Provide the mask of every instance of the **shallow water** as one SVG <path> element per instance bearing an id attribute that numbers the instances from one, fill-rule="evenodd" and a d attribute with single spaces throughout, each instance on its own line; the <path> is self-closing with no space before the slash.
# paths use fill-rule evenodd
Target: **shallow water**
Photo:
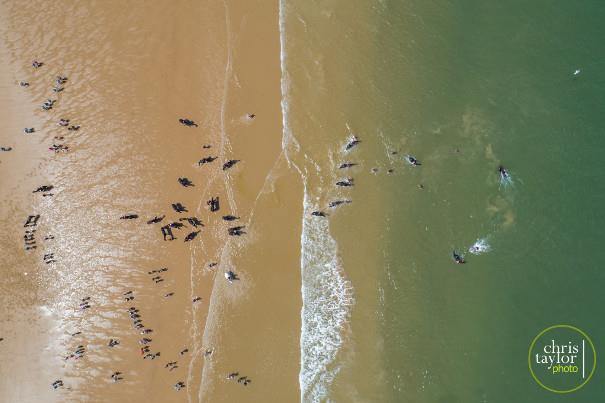
<path id="1" fill-rule="evenodd" d="M 516 400 L 550 401 L 553 397 L 532 381 L 525 359 L 531 338 L 550 324 L 572 323 L 597 338 L 605 332 L 597 317 L 602 300 L 598 288 L 603 276 L 597 264 L 605 257 L 597 244 L 603 222 L 598 210 L 604 189 L 599 177 L 602 168 L 603 82 L 601 50 L 603 6 L 597 2 L 578 4 L 471 2 L 465 4 L 387 1 L 372 3 L 331 1 L 320 5 L 293 1 L 285 2 L 289 127 L 300 148 L 291 157 L 308 179 L 308 195 L 314 209 L 335 198 L 351 198 L 353 203 L 339 208 L 330 218 L 329 234 L 336 242 L 343 281 L 349 282 L 354 304 L 342 301 L 338 309 L 347 309 L 347 323 L 332 328 L 341 337 L 324 351 L 339 348 L 335 358 L 303 349 L 303 361 L 315 361 L 317 373 L 336 373 L 335 379 L 301 378 L 304 401 L 335 401 L 504 402 Z M 573 398 L 588 402 L 603 399 L 602 385 L 596 378 Z M 478 238 L 488 238 L 491 251 L 477 257 L 466 251 Z M 341 149 L 351 131 L 363 141 L 350 156 L 343 156 Z M 341 174 L 334 166 L 345 159 L 361 163 L 350 172 Z M 336 189 L 335 179 L 348 176 L 356 178 L 353 189 Z M 467 254 L 467 265 L 453 265 L 452 249 Z M 501 163 L 511 172 L 511 182 L 501 185 L 498 170 Z M 409 153 L 422 163 L 414 168 L 402 159 Z M 326 288 L 323 298 L 338 295 Z M 306 364 L 300 377 L 310 376 Z M 326 272 L 319 264 L 312 270 Z"/>
<path id="2" fill-rule="evenodd" d="M 272 170 L 281 152 L 279 104 L 279 61 L 277 25 L 262 31 L 272 13 L 257 15 L 251 7 L 238 7 L 230 3 L 209 5 L 189 2 L 177 8 L 165 1 L 142 9 L 143 2 L 85 4 L 32 2 L 18 5 L 9 1 L 1 4 L 2 78 L 5 129 L 1 145 L 13 145 L 14 151 L 2 155 L 2 222 L 8 230 L 2 236 L 3 262 L 9 269 L 2 288 L 2 362 L 11 362 L 16 350 L 22 353 L 11 367 L 1 366 L 2 401 L 198 401 L 218 387 L 229 388 L 211 401 L 238 401 L 243 390 L 225 382 L 225 372 L 245 366 L 258 388 L 247 395 L 252 400 L 265 389 L 267 396 L 297 394 L 294 374 L 282 382 L 285 388 L 270 390 L 263 384 L 291 372 L 250 365 L 244 353 L 234 358 L 228 352 L 247 348 L 243 342 L 215 340 L 210 344 L 203 338 L 210 305 L 215 307 L 216 326 L 235 335 L 248 322 L 231 323 L 223 316 L 226 297 L 235 311 L 256 278 L 247 274 L 253 264 L 231 264 L 239 257 L 254 258 L 260 248 L 251 253 L 242 250 L 262 236 L 229 237 L 221 214 L 241 215 L 241 225 L 251 226 L 253 217 L 266 214 L 262 195 L 275 181 Z M 264 49 L 271 40 L 276 46 L 272 59 L 264 58 L 263 76 L 272 70 L 273 84 L 263 85 L 258 66 L 248 61 L 257 48 L 238 36 L 261 37 Z M 283 335 L 265 348 L 283 352 L 290 343 L 290 327 L 295 328 L 298 299 L 292 299 L 289 321 L 276 314 L 265 321 L 282 323 Z M 176 241 L 164 242 L 159 227 L 194 215 L 204 223 L 197 238 L 185 244 L 185 236 L 197 229 L 186 223 L 183 229 L 173 229 Z M 35 250 L 23 251 L 24 224 L 29 214 L 39 214 Z M 144 327 L 154 331 L 146 336 L 134 327 L 127 310 L 137 307 Z M 235 269 L 242 281 L 225 293 L 224 271 Z M 142 359 L 140 339 L 151 337 L 150 353 L 162 353 L 154 360 Z M 52 87 L 57 74 L 69 77 L 63 92 L 53 93 Z M 215 195 L 221 198 L 221 212 L 210 213 L 205 202 Z M 277 258 L 266 257 L 267 265 L 299 260 L 296 253 Z M 54 185 L 51 197 L 31 192 L 40 185 Z M 47 149 L 54 143 L 69 145 L 69 152 L 56 154 Z M 82 128 L 73 132 L 57 125 L 61 117 Z M 47 97 L 58 99 L 53 109 L 45 112 L 39 107 Z M 231 158 L 243 160 L 229 171 L 222 170 L 222 163 Z M 295 277 L 282 276 L 281 289 L 289 294 L 289 281 L 297 285 Z M 211 154 L 219 160 L 200 168 L 196 161 Z M 178 123 L 178 118 L 193 118 L 200 127 L 186 127 Z M 86 351 L 83 357 L 63 359 L 82 345 Z M 196 185 L 185 189 L 176 180 L 180 177 L 188 177 Z M 124 379 L 114 386 L 110 376 L 115 371 L 121 371 Z M 189 211 L 177 214 L 170 204 L 181 202 Z M 220 367 L 220 373 L 213 372 L 202 381 L 206 366 Z M 261 117 L 257 123 L 245 117 L 251 109 Z M 58 378 L 66 385 L 55 392 L 50 386 Z M 172 386 L 182 380 L 188 388 L 177 393 Z M 159 224 L 145 223 L 156 215 L 167 217 Z M 38 70 L 29 67 L 33 58 L 45 63 Z M 21 129 L 34 125 L 36 132 L 25 137 Z M 286 250 L 290 236 L 274 243 Z M 119 220 L 125 214 L 139 214 L 136 220 Z M 44 264 L 43 255 L 52 253 L 55 261 Z M 169 371 L 164 365 L 177 360 L 178 368 Z M 121 341 L 115 348 L 106 346 L 111 338 Z M 89 297 L 90 308 L 81 309 L 82 299 Z M 28 80 L 30 87 L 18 87 L 18 80 Z M 286 191 L 296 195 L 297 181 Z M 132 291 L 135 300 L 126 301 L 126 291 Z M 256 145 L 259 135 L 266 133 L 263 144 Z M 256 86 L 262 87 L 264 99 L 259 99 Z M 215 276 L 222 289 L 214 293 Z M 152 271 L 165 267 L 169 270 L 159 274 Z"/>
<path id="3" fill-rule="evenodd" d="M 467 402 L 552 401 L 552 396 L 532 382 L 525 359 L 530 341 L 540 330 L 555 323 L 571 323 L 599 340 L 605 332 L 597 320 L 603 255 L 598 245 L 603 218 L 598 209 L 601 201 L 603 76 L 600 43 L 604 7 L 598 2 L 582 4 L 468 2 L 464 4 L 384 1 L 370 3 L 333 0 L 321 3 L 281 0 L 280 7 L 283 129 L 269 122 L 279 115 L 277 30 L 248 29 L 258 7 L 241 10 L 229 3 L 176 8 L 166 2 L 143 8 L 115 2 L 90 5 L 66 3 L 69 11 L 46 2 L 2 2 L 2 57 L 11 72 L 2 71 L 3 143 L 15 148 L 2 156 L 2 222 L 7 230 L 0 237 L 7 280 L 0 284 L 4 343 L 0 358 L 14 365 L 0 367 L 3 396 L 9 401 L 175 400 L 248 401 L 266 400 Z M 163 242 L 158 228 L 143 223 L 156 214 L 178 219 L 169 204 L 180 201 L 207 225 L 195 247 L 179 242 Z M 152 344 L 165 361 L 179 359 L 179 369 L 169 372 L 159 363 L 140 359 L 139 333 L 132 327 L 126 308 L 139 306 L 145 324 L 154 330 Z M 226 240 L 225 227 L 205 209 L 206 200 L 217 194 L 228 211 L 246 217 L 250 242 Z M 242 157 L 244 169 L 225 175 L 218 166 L 202 170 L 195 165 L 209 141 L 221 158 Z M 23 251 L 24 222 L 29 214 L 41 214 L 35 251 Z M 592 382 L 572 397 L 579 402 L 601 401 L 604 393 L 598 370 Z M 452 249 L 464 253 L 475 241 L 486 238 L 492 250 L 477 257 L 468 252 L 465 266 L 452 263 Z M 243 389 L 225 381 L 225 374 L 236 369 L 254 375 L 253 388 Z M 64 135 L 71 152 L 55 154 L 48 150 L 56 135 Z M 234 267 L 244 281 L 232 288 L 219 275 Z M 65 90 L 57 95 L 50 90 L 57 73 L 70 77 Z M 164 283 L 153 284 L 147 271 L 169 266 Z M 68 117 L 83 129 L 66 133 L 55 121 Z M 30 192 L 44 183 L 56 186 L 52 198 Z M 82 343 L 87 351 L 83 360 L 62 359 Z M 200 123 L 199 131 L 178 125 L 179 117 L 191 117 Z M 124 371 L 123 387 L 112 389 L 111 372 Z M 186 191 L 175 180 L 185 173 L 197 186 Z M 48 96 L 59 99 L 52 112 L 39 109 Z M 513 180 L 501 184 L 497 168 L 503 163 Z M 55 393 L 48 385 L 59 377 L 70 387 Z M 178 379 L 187 382 L 187 392 L 175 395 L 172 386 Z M 354 134 L 362 141 L 348 152 L 344 147 Z M 122 344 L 109 353 L 108 338 L 119 338 Z M 353 187 L 335 187 L 336 181 L 354 178 Z M 133 222 L 117 219 L 128 212 L 142 216 Z M 34 57 L 46 63 L 36 72 L 29 67 Z M 78 304 L 89 295 L 92 308 L 82 311 Z M 403 158 L 409 153 L 422 163 L 412 167 Z M 57 263 L 45 265 L 42 257 L 53 252 Z M 30 125 L 38 131 L 27 138 L 20 131 Z M 133 289 L 135 301 L 124 301 L 124 291 Z M 251 112 L 259 113 L 254 125 L 244 117 Z M 24 78 L 32 84 L 27 89 L 15 85 Z M 211 261 L 221 262 L 218 272 L 207 267 Z M 349 169 L 337 168 L 344 161 L 358 164 Z M 353 201 L 330 209 L 330 201 Z M 309 215 L 320 208 L 328 218 Z M 178 293 L 169 300 L 162 295 L 175 289 Z M 190 357 L 177 354 L 189 346 Z M 201 295 L 202 306 L 190 302 Z"/>
<path id="4" fill-rule="evenodd" d="M 37 249 L 22 255 L 23 245 L 8 246 L 21 264 L 13 265 L 16 284 L 4 296 L 6 313 L 12 312 L 41 328 L 28 341 L 28 357 L 19 362 L 14 376 L 19 386 L 27 382 L 20 377 L 35 373 L 34 387 L 23 391 L 5 384 L 6 398 L 24 401 L 58 400 L 98 401 L 102 399 L 133 399 L 150 386 L 144 381 L 156 370 L 150 365 L 140 365 L 139 339 L 143 336 L 131 324 L 126 310 L 130 306 L 138 307 L 145 326 L 152 329 L 152 353 L 164 347 L 163 356 L 176 357 L 178 347 L 195 346 L 182 324 L 196 320 L 188 302 L 196 291 L 187 287 L 188 276 L 170 273 L 179 269 L 179 254 L 187 257 L 189 248 L 181 243 L 168 245 L 161 240 L 159 228 L 144 223 L 155 214 L 168 214 L 167 219 L 179 219 L 170 209 L 170 197 L 158 191 L 158 184 L 171 182 L 174 196 L 185 202 L 187 197 L 174 180 L 185 169 L 196 180 L 192 168 L 197 152 L 180 153 L 191 163 L 165 164 L 175 154 L 163 151 L 167 130 L 185 133 L 176 120 L 185 108 L 177 104 L 167 110 L 161 84 L 167 71 L 160 68 L 137 71 L 136 67 L 153 63 L 154 54 L 167 52 L 161 40 L 167 32 L 145 24 L 145 17 L 152 20 L 163 14 L 170 20 L 170 7 L 159 5 L 144 15 L 131 8 L 116 14 L 111 4 L 95 9 L 82 4 L 69 9 L 70 21 L 60 7 L 38 2 L 18 7 L 8 1 L 3 6 L 3 40 L 16 80 L 24 79 L 31 83 L 28 88 L 18 88 L 25 96 L 16 107 L 30 112 L 19 118 L 19 127 L 35 123 L 36 131 L 26 140 L 20 140 L 15 151 L 40 162 L 26 180 L 29 190 L 10 194 L 16 210 L 3 218 L 19 234 L 29 213 L 41 216 L 37 231 Z M 181 360 L 181 368 L 154 385 L 169 388 L 179 378 L 188 380 L 185 360 Z M 170 267 L 164 283 L 154 284 L 147 272 L 162 267 Z M 111 373 L 118 370 L 124 373 L 123 389 L 107 389 Z M 60 74 L 69 76 L 62 93 L 51 92 L 55 76 Z M 52 196 L 32 195 L 31 190 L 43 184 L 53 185 Z M 79 345 L 85 346 L 84 358 L 63 360 Z M 71 119 L 70 124 L 81 126 L 80 130 L 70 131 L 56 124 L 60 118 Z M 46 148 L 53 144 L 67 144 L 70 148 L 68 153 L 53 153 Z M 42 111 L 38 106 L 48 97 L 58 100 L 51 111 Z M 56 379 L 62 379 L 67 387 L 52 394 L 49 384 Z M 143 81 L 159 84 L 143 95 L 139 86 Z M 163 302 L 163 295 L 177 288 L 181 289 L 170 302 Z M 35 56 L 45 63 L 35 72 L 29 65 Z M 119 220 L 120 215 L 138 213 L 141 218 L 131 221 Z M 17 295 L 30 291 L 36 297 L 24 303 Z M 45 350 L 43 361 L 37 363 L 36 344 Z M 90 297 L 90 309 L 80 309 L 81 298 Z M 111 349 L 106 345 L 111 337 L 120 340 L 120 345 Z M 133 290 L 134 301 L 126 302 L 123 292 Z M 54 261 L 47 265 L 42 260 L 47 253 L 53 253 Z M 186 309 L 171 310 L 168 304 L 179 304 Z M 21 26 L 33 26 L 32 30 L 23 33 Z M 171 322 L 159 320 L 166 315 L 171 315 Z M 171 251 L 176 254 L 170 260 L 164 257 Z M 18 336 L 24 332 L 19 327 L 13 336 Z M 28 281 L 18 280 L 27 273 Z M 173 338 L 182 340 L 174 347 Z M 140 74 L 140 80 L 133 79 L 133 74 Z"/>

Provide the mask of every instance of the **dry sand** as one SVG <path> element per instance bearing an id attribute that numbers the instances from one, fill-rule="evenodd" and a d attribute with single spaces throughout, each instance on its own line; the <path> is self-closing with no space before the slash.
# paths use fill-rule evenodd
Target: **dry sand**
<path id="1" fill-rule="evenodd" d="M 281 150 L 280 70 L 277 2 L 117 1 L 97 2 L 3 2 L 0 7 L 2 146 L 12 146 L 14 150 L 0 155 L 2 173 L 0 218 L 5 230 L 0 239 L 5 273 L 1 284 L 0 349 L 0 400 L 9 402 L 72 401 L 108 402 L 225 401 L 298 401 L 298 385 L 300 313 L 299 243 L 302 191 L 299 178 L 288 167 Z M 174 230 L 177 241 L 163 242 L 159 227 L 182 216 L 196 216 L 206 224 L 197 239 L 185 244 L 182 239 L 193 229 Z M 129 305 L 138 308 L 145 327 L 153 329 L 151 351 L 162 353 L 156 360 L 142 360 L 138 340 L 143 337 L 133 327 L 127 312 Z M 23 251 L 23 224 L 29 214 L 41 214 L 36 236 L 37 250 Z M 230 238 L 219 215 L 229 213 L 239 216 L 248 234 Z M 70 77 L 63 92 L 56 94 L 50 90 L 57 73 Z M 228 372 L 239 372 L 253 380 L 247 387 L 224 378 Z M 221 211 L 210 214 L 205 203 L 212 195 L 221 197 Z M 31 193 L 38 185 L 55 185 L 52 198 Z M 55 124 L 62 117 L 83 127 L 71 133 Z M 163 283 L 154 283 L 147 271 L 167 267 Z M 47 148 L 57 141 L 70 146 L 70 153 L 53 154 Z M 49 97 L 59 100 L 52 111 L 40 111 L 40 104 Z M 84 358 L 63 360 L 80 345 L 86 346 Z M 220 164 L 231 157 L 242 161 L 225 173 Z M 169 208 L 174 202 L 182 202 L 190 212 L 179 215 Z M 229 285 L 222 274 L 231 268 L 241 279 Z M 198 168 L 197 160 L 208 155 L 220 157 L 213 163 Z M 183 117 L 194 119 L 200 126 L 192 129 L 177 123 Z M 175 180 L 185 175 L 196 185 L 185 189 Z M 167 214 L 162 224 L 144 224 L 150 217 Z M 79 310 L 80 299 L 91 296 L 91 309 Z M 53 252 L 58 262 L 46 265 L 41 256 Z M 109 375 L 120 370 L 125 378 L 114 385 Z M 118 220 L 125 213 L 138 213 L 139 220 Z M 61 378 L 66 387 L 54 391 L 50 383 Z M 123 292 L 133 289 L 135 300 L 126 303 Z M 29 65 L 34 58 L 46 64 L 35 71 Z M 25 137 L 22 128 L 36 126 L 37 132 Z M 110 349 L 107 344 L 110 338 L 120 339 L 120 345 Z M 174 391 L 176 381 L 186 382 L 186 390 Z M 164 365 L 178 360 L 178 368 L 170 372 Z M 30 88 L 18 87 L 18 80 L 30 81 Z M 55 240 L 43 240 L 51 233 Z"/>

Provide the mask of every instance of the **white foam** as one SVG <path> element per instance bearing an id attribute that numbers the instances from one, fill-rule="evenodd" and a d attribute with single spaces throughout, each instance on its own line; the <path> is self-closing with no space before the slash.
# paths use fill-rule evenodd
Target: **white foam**
<path id="1" fill-rule="evenodd" d="M 509 171 L 507 176 L 500 175 L 500 187 L 505 188 L 505 189 L 508 187 L 513 186 L 514 183 L 513 182 L 512 176 Z"/>
<path id="2" fill-rule="evenodd" d="M 328 394 L 329 387 L 339 370 L 339 366 L 334 361 L 343 341 L 353 300 L 351 283 L 346 280 L 338 255 L 338 247 L 329 230 L 329 220 L 311 216 L 310 212 L 315 209 L 309 201 L 319 199 L 310 195 L 308 169 L 314 170 L 317 175 L 321 172 L 321 167 L 308 156 L 300 154 L 301 148 L 289 125 L 289 107 L 290 81 L 287 69 L 286 36 L 285 28 L 286 8 L 285 0 L 279 0 L 279 14 L 282 108 L 283 129 L 282 150 L 289 166 L 297 170 L 303 181 L 304 191 L 301 244 L 301 288 L 302 298 L 300 347 L 301 359 L 299 377 L 301 402 L 316 402 L 325 401 Z M 301 161 L 301 165 L 296 164 L 290 153 L 297 154 Z"/>
<path id="3" fill-rule="evenodd" d="M 328 220 L 310 216 L 312 209 L 308 202 L 309 194 L 305 190 L 305 205 L 301 240 L 302 246 L 301 257 L 303 309 L 301 313 L 302 325 L 300 342 L 301 354 L 301 367 L 299 375 L 302 402 L 316 402 L 325 401 L 329 386 L 340 369 L 335 363 L 336 356 L 342 344 L 353 300 L 351 283 L 346 280 L 338 255 L 337 243 L 330 234 Z"/>
<path id="4" fill-rule="evenodd" d="M 476 255 L 480 255 L 488 252 L 492 249 L 488 242 L 487 238 L 480 238 L 475 241 L 475 242 L 468 250 L 470 254 Z"/>

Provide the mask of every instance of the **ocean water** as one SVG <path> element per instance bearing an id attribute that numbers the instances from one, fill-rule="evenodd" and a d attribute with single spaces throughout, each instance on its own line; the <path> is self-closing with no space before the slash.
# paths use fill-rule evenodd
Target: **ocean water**
<path id="1" fill-rule="evenodd" d="M 600 209 L 604 197 L 603 172 L 605 81 L 603 50 L 605 4 L 601 2 L 393 1 L 339 1 L 312 2 L 281 0 L 284 139 L 290 161 L 304 179 L 306 191 L 302 259 L 301 399 L 307 401 L 478 402 L 552 402 L 559 397 L 535 384 L 527 368 L 527 352 L 532 339 L 545 327 L 564 322 L 581 328 L 596 341 L 597 355 L 605 333 L 601 317 L 604 251 L 599 244 L 605 219 Z M 597 402 L 605 398 L 605 387 L 598 369 L 591 381 L 569 398 L 576 402 Z M 465 255 L 466 265 L 455 265 L 451 257 L 454 250 Z M 344 146 L 353 134 L 362 142 L 347 153 Z M 335 181 L 354 177 L 354 187 L 338 188 Z M 497 168 L 502 164 L 510 174 L 510 180 L 502 182 Z M 328 218 L 308 216 L 314 209 L 328 212 Z M 337 168 L 342 161 L 359 164 L 345 171 Z M 336 208 L 326 207 L 333 200 L 352 200 Z M 422 165 L 410 166 L 404 156 L 413 155 Z"/>

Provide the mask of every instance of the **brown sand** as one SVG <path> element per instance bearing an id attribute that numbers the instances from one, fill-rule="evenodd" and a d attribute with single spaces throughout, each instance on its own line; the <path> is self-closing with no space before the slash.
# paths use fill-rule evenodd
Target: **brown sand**
<path id="1" fill-rule="evenodd" d="M 114 2 L 4 2 L 0 7 L 2 64 L 0 68 L 2 115 L 1 146 L 12 146 L 15 150 L 0 155 L 2 204 L 0 218 L 6 231 L 0 240 L 3 249 L 2 266 L 7 268 L 2 289 L 0 400 L 25 402 L 80 401 L 164 402 L 169 401 L 298 401 L 298 385 L 300 310 L 299 243 L 302 191 L 298 177 L 290 171 L 281 153 L 281 125 L 278 15 L 277 2 L 256 1 L 238 2 Z M 196 216 L 206 224 L 198 237 L 188 244 L 182 240 L 193 228 L 174 230 L 177 240 L 164 243 L 158 227 L 183 216 Z M 133 327 L 126 309 L 136 306 L 146 327 L 152 329 L 150 351 L 162 353 L 156 360 L 142 360 L 138 340 L 143 337 Z M 23 251 L 23 225 L 28 214 L 41 214 L 36 251 Z M 220 215 L 229 213 L 239 216 L 248 233 L 241 237 L 229 237 Z M 56 95 L 50 90 L 57 73 L 70 77 L 64 91 Z M 43 197 L 30 191 L 43 184 L 55 184 L 54 197 Z M 235 370 L 253 381 L 247 386 L 225 379 L 226 374 Z M 209 213 L 204 202 L 212 196 L 221 196 L 221 212 Z M 61 117 L 83 126 L 78 132 L 69 132 L 55 124 Z M 163 283 L 154 283 L 147 271 L 167 267 Z M 70 153 L 53 154 L 47 148 L 57 141 L 70 146 Z M 87 352 L 81 360 L 62 359 L 82 344 Z M 223 173 L 220 163 L 231 157 L 242 161 L 231 170 Z M 53 111 L 41 111 L 39 105 L 47 98 L 59 99 Z M 232 268 L 242 279 L 229 285 L 222 274 Z M 182 116 L 196 120 L 200 127 L 190 129 L 177 123 Z M 209 154 L 220 158 L 211 164 L 198 168 L 196 161 Z M 191 179 L 196 187 L 183 188 L 175 180 L 183 175 Z M 145 220 L 164 213 L 168 216 L 161 224 L 147 225 Z M 178 201 L 190 210 L 179 216 L 169 206 Z M 91 296 L 91 309 L 79 310 L 80 299 Z M 124 379 L 114 385 L 109 376 L 114 371 L 122 371 Z M 57 263 L 43 264 L 42 255 L 54 252 Z M 124 221 L 117 218 L 126 213 L 140 214 L 139 220 Z M 36 72 L 29 66 L 34 57 L 46 63 Z M 63 379 L 65 387 L 56 391 L 49 386 L 55 379 Z M 122 293 L 133 289 L 135 301 L 125 302 Z M 26 137 L 20 130 L 34 125 L 38 132 Z M 106 345 L 110 337 L 121 340 L 112 350 Z M 188 387 L 178 392 L 171 387 L 180 380 Z M 177 360 L 178 368 L 170 372 L 164 365 Z M 30 88 L 19 88 L 17 80 L 29 80 Z M 55 240 L 43 240 L 50 233 Z M 178 355 L 187 346 L 189 353 Z"/>

